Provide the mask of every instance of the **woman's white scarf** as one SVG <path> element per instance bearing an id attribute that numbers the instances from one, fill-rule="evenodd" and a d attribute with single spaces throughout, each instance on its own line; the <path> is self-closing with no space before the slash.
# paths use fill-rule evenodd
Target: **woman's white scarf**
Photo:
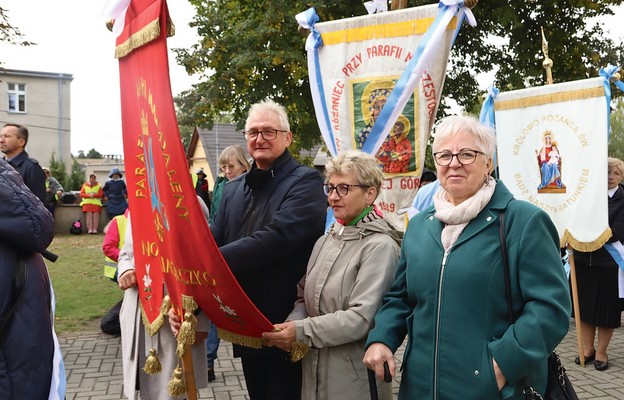
<path id="1" fill-rule="evenodd" d="M 434 217 L 446 224 L 441 234 L 441 239 L 443 247 L 446 253 L 451 248 L 469 222 L 481 212 L 489 202 L 495 190 L 496 182 L 490 175 L 485 180 L 483 185 L 474 195 L 457 205 L 452 204 L 447 198 L 447 192 L 442 188 L 434 195 L 433 200 L 436 211 Z"/>

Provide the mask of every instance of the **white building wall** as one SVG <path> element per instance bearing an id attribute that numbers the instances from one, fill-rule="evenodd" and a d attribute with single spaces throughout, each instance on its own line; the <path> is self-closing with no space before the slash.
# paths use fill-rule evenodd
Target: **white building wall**
<path id="1" fill-rule="evenodd" d="M 26 126 L 29 131 L 29 139 L 26 150 L 32 158 L 37 159 L 42 166 L 47 166 L 53 153 L 56 159 L 64 162 L 69 174 L 72 162 L 71 155 L 71 144 L 70 85 L 73 78 L 71 74 L 4 69 L 0 68 L 0 127 L 7 123 L 16 123 Z M 9 112 L 8 107 L 8 83 L 26 84 L 26 112 Z"/>

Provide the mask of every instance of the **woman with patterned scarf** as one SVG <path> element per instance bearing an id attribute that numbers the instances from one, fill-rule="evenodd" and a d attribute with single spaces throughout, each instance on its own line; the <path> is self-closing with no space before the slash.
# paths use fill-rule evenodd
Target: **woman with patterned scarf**
<path id="1" fill-rule="evenodd" d="M 327 164 L 325 190 L 337 221 L 329 232 L 317 241 L 309 261 L 306 274 L 298 285 L 298 298 L 286 323 L 274 325 L 277 331 L 263 334 L 269 343 L 291 353 L 291 358 L 302 358 L 302 400 L 361 399 L 370 396 L 366 369 L 361 360 L 364 354 L 364 344 L 383 295 L 389 288 L 394 278 L 402 234 L 394 229 L 373 206 L 381 188 L 383 177 L 380 166 L 373 156 L 359 151 L 351 151 L 338 156 Z M 391 384 L 378 382 L 379 399 L 392 399 Z"/>

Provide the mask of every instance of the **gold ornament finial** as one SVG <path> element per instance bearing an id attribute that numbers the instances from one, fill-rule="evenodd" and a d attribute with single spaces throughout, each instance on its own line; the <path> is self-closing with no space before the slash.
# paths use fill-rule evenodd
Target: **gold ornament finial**
<path id="1" fill-rule="evenodd" d="M 108 19 L 105 24 L 107 29 L 112 32 L 115 21 L 115 19 Z"/>
<path id="2" fill-rule="evenodd" d="M 611 82 L 616 82 L 620 80 L 621 78 L 621 74 L 619 72 L 615 72 L 610 79 Z"/>
<path id="3" fill-rule="evenodd" d="M 541 27 L 542 43 L 542 51 L 545 57 L 543 63 L 542 62 L 543 67 L 546 71 L 546 84 L 553 84 L 552 70 L 553 62 L 549 57 L 548 52 L 548 43 L 545 37 L 543 27 Z"/>
<path id="4" fill-rule="evenodd" d="M 464 6 L 465 4 L 468 8 L 472 9 L 477 5 L 478 1 L 479 0 L 464 0 Z"/>

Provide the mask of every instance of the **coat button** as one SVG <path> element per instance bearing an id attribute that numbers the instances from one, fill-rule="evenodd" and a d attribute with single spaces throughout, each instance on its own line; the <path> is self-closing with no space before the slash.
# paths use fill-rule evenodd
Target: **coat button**
<path id="1" fill-rule="evenodd" d="M 478 376 L 479 375 L 479 371 L 477 370 L 475 370 L 474 373 L 475 376 Z"/>
<path id="2" fill-rule="evenodd" d="M 433 218 L 433 216 L 431 216 L 427 218 L 429 219 L 427 220 L 431 221 Z"/>
<path id="3" fill-rule="evenodd" d="M 492 217 L 487 216 L 489 217 L 486 218 L 486 221 L 489 221 L 487 222 L 491 221 Z"/>

